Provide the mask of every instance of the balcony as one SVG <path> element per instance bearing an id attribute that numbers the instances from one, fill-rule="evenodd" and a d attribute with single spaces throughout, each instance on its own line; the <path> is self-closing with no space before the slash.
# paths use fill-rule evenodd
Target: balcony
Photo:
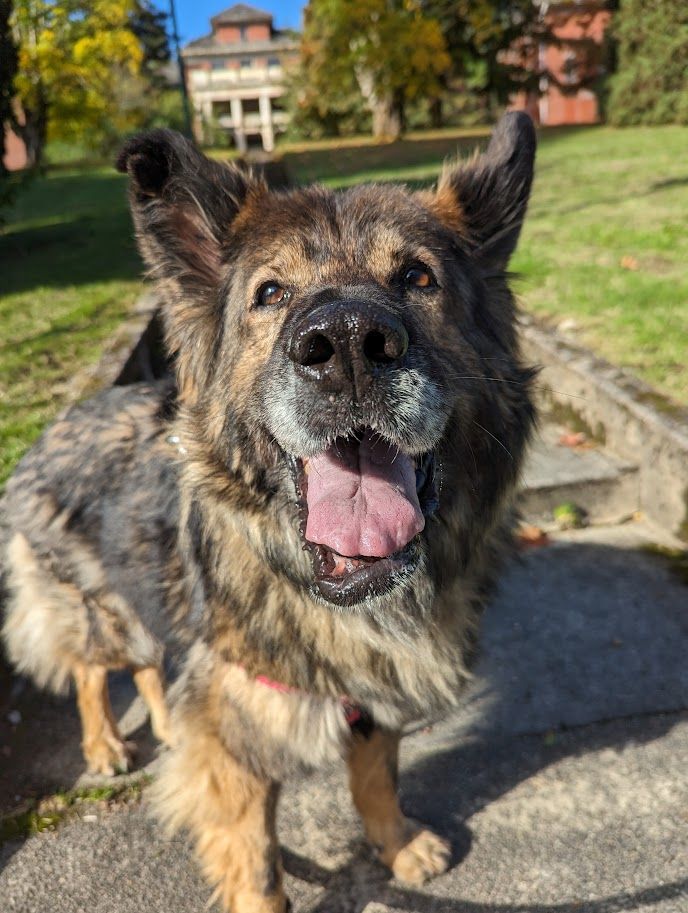
<path id="1" fill-rule="evenodd" d="M 282 66 L 271 66 L 269 67 L 248 67 L 236 69 L 201 70 L 190 70 L 188 74 L 190 91 L 207 91 L 267 85 L 272 84 L 282 84 L 284 73 Z"/>
<path id="2" fill-rule="evenodd" d="M 252 112 L 243 114 L 242 128 L 247 134 L 255 133 L 260 133 L 262 125 L 259 113 Z M 271 115 L 273 127 L 282 129 L 285 128 L 289 122 L 289 116 L 287 112 L 273 109 Z M 233 130 L 238 126 L 234 121 L 231 115 L 224 114 L 217 117 L 217 122 L 222 129 Z"/>

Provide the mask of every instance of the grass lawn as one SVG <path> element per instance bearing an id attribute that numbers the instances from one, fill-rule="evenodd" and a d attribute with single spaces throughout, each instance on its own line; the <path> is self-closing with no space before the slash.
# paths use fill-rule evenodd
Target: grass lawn
<path id="1" fill-rule="evenodd" d="M 20 456 L 62 405 L 64 386 L 79 368 L 97 361 L 106 340 L 131 307 L 140 288 L 140 262 L 134 246 L 125 196 L 125 179 L 109 168 L 74 171 L 57 171 L 44 178 L 37 178 L 19 195 L 4 234 L 0 234 L 0 485 Z"/>
<path id="2" fill-rule="evenodd" d="M 688 231 L 688 165 L 685 160 L 688 127 L 613 129 L 604 128 L 546 131 L 541 139 L 533 201 L 513 267 L 520 275 L 517 285 L 524 308 L 555 322 L 566 319 L 579 339 L 610 360 L 642 376 L 662 392 L 684 404 L 688 402 Z M 79 169 L 54 171 L 36 180 L 18 199 L 0 244 L 0 484 L 23 451 L 62 404 L 64 385 L 79 367 L 97 360 L 107 337 L 128 311 L 140 290 L 140 264 L 134 247 L 125 198 L 125 180 L 108 168 Z M 368 180 L 401 180 L 416 186 L 432 183 L 447 155 L 470 151 L 486 137 L 482 130 L 427 133 L 387 146 L 365 140 L 280 147 L 293 179 L 345 186 Z"/>

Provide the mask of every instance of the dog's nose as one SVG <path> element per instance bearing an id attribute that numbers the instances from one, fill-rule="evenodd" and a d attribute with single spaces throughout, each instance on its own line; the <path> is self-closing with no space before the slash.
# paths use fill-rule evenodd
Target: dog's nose
<path id="1" fill-rule="evenodd" d="M 321 383 L 323 389 L 338 391 L 352 383 L 357 394 L 363 393 L 373 378 L 399 365 L 408 350 L 409 338 L 404 324 L 392 311 L 382 306 L 359 300 L 341 300 L 328 303 L 315 308 L 302 318 L 295 328 L 288 346 L 288 353 L 302 377 Z"/>

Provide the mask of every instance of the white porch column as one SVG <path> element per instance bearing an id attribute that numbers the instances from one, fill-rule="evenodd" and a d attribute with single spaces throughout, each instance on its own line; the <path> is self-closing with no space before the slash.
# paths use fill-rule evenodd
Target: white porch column
<path id="1" fill-rule="evenodd" d="M 243 107 L 241 98 L 232 98 L 230 101 L 235 143 L 238 149 L 243 155 L 247 150 L 247 144 L 243 121 Z"/>
<path id="2" fill-rule="evenodd" d="M 202 133 L 203 141 L 208 142 L 209 132 L 212 124 L 213 114 L 212 99 L 208 98 L 204 98 L 201 102 L 201 111 Z"/>
<path id="3" fill-rule="evenodd" d="M 261 137 L 264 150 L 271 153 L 274 149 L 274 132 L 272 118 L 272 109 L 270 96 L 262 93 L 259 97 L 259 106 L 261 125 Z"/>

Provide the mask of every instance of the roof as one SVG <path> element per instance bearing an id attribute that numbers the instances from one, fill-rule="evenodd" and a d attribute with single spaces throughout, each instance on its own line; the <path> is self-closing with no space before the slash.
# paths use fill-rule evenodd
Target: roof
<path id="1" fill-rule="evenodd" d="M 181 53 L 183 58 L 199 57 L 226 56 L 230 57 L 243 56 L 259 53 L 266 53 L 296 50 L 299 46 L 298 41 L 291 37 L 278 35 L 268 41 L 252 41 L 231 43 L 219 41 L 211 34 L 190 42 L 182 49 Z"/>
<path id="2" fill-rule="evenodd" d="M 272 24 L 273 15 L 269 13 L 250 6 L 246 4 L 240 3 L 229 7 L 210 19 L 213 26 L 220 25 L 246 24 L 258 22 Z"/>

